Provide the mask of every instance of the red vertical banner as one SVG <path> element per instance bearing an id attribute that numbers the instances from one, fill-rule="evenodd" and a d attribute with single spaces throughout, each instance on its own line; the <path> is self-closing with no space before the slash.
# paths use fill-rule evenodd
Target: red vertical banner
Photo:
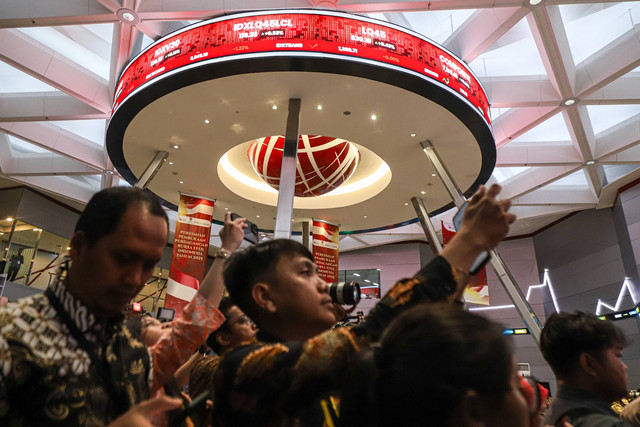
<path id="1" fill-rule="evenodd" d="M 467 288 L 465 289 L 464 298 L 467 303 L 472 303 L 484 305 L 490 305 L 486 267 L 483 267 L 478 274 L 471 276 Z M 446 246 L 456 233 L 455 228 L 453 224 L 442 221 L 441 222 L 443 245 Z"/>
<path id="2" fill-rule="evenodd" d="M 176 317 L 181 316 L 183 308 L 195 295 L 199 287 L 199 282 L 203 279 L 206 272 L 206 266 L 208 251 L 211 225 L 213 214 L 214 201 L 203 197 L 181 194 L 180 197 L 171 264 L 167 288 L 167 292 L 164 307 L 176 310 Z"/>
<path id="3" fill-rule="evenodd" d="M 339 225 L 316 219 L 313 219 L 313 254 L 315 262 L 318 266 L 319 274 L 323 279 L 330 283 L 338 281 L 338 267 Z"/>

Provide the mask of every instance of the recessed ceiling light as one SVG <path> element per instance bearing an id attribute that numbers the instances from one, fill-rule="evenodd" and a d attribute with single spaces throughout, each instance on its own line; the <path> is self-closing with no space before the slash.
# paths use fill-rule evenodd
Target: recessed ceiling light
<path id="1" fill-rule="evenodd" d="M 541 3 L 542 0 L 529 0 L 529 3 L 534 6 L 540 3 Z"/>
<path id="2" fill-rule="evenodd" d="M 106 173 L 110 175 L 112 175 L 115 173 L 113 171 L 109 170 L 107 170 Z"/>
<path id="3" fill-rule="evenodd" d="M 354 273 L 351 275 L 358 277 L 360 277 L 360 274 L 356 273 Z"/>
<path id="4" fill-rule="evenodd" d="M 71 248 L 70 247 L 66 247 L 66 250 L 70 250 Z"/>
<path id="5" fill-rule="evenodd" d="M 411 137 L 415 137 L 417 135 L 415 133 L 411 133 Z"/>
<path id="6" fill-rule="evenodd" d="M 431 173 L 433 174 L 430 176 L 435 177 L 438 175 L 436 173 Z"/>
<path id="7" fill-rule="evenodd" d="M 590 160 L 586 162 L 586 165 L 590 166 L 595 164 L 597 162 L 593 160 Z"/>
<path id="8" fill-rule="evenodd" d="M 367 279 L 364 279 L 365 282 L 370 283 L 371 283 L 371 281 Z"/>
<path id="9" fill-rule="evenodd" d="M 570 106 L 576 103 L 576 100 L 572 98 L 564 101 L 563 104 L 566 106 Z"/>
<path id="10" fill-rule="evenodd" d="M 174 144 L 173 143 L 172 148 L 176 149 L 180 149 L 180 146 L 176 144 Z"/>
<path id="11" fill-rule="evenodd" d="M 420 193 L 423 195 L 427 194 L 426 193 L 426 191 L 421 191 Z"/>
<path id="12" fill-rule="evenodd" d="M 375 120 L 373 121 L 377 120 L 377 116 L 374 114 L 371 115 L 371 120 Z"/>
<path id="13" fill-rule="evenodd" d="M 365 220 L 367 218 L 369 217 L 366 215 L 364 215 Z"/>
<path id="14" fill-rule="evenodd" d="M 204 122 L 205 124 L 209 124 L 211 122 L 207 119 L 205 119 Z"/>
<path id="15" fill-rule="evenodd" d="M 275 105 L 273 105 L 272 108 L 273 110 L 277 110 L 279 108 Z"/>
<path id="16" fill-rule="evenodd" d="M 179 181 L 180 184 L 184 184 L 184 182 L 183 181 Z"/>
<path id="17" fill-rule="evenodd" d="M 132 13 L 128 12 L 124 12 L 122 15 L 123 19 L 129 22 L 131 22 L 135 20 L 135 16 Z"/>
<path id="18" fill-rule="evenodd" d="M 175 163 L 171 161 L 168 162 L 169 165 L 173 165 Z"/>
<path id="19" fill-rule="evenodd" d="M 119 20 L 127 24 L 132 24 L 134 25 L 140 22 L 140 19 L 136 12 L 130 9 L 126 8 L 121 8 L 116 11 L 116 15 Z"/>
<path id="20" fill-rule="evenodd" d="M 410 204 L 407 202 L 405 202 L 404 205 L 407 206 Z"/>
<path id="21" fill-rule="evenodd" d="M 33 231 L 40 231 L 42 230 L 38 228 L 34 228 Z"/>
<path id="22" fill-rule="evenodd" d="M 224 210 L 227 211 L 230 209 L 227 207 L 225 207 Z"/>
<path id="23" fill-rule="evenodd" d="M 318 105 L 317 108 L 318 110 L 322 110 L 323 109 L 322 105 Z"/>
<path id="24" fill-rule="evenodd" d="M 7 216 L 6 221 L 10 222 L 13 221 L 13 218 L 11 217 L 8 217 Z"/>

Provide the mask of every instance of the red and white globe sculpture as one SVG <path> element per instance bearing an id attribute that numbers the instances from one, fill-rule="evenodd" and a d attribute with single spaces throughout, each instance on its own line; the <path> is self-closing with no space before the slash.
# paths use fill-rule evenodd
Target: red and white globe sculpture
<path id="1" fill-rule="evenodd" d="M 297 167 L 295 191 L 295 197 L 313 197 L 325 194 L 335 189 L 347 181 L 355 170 L 359 160 L 359 153 L 355 145 L 343 139 L 316 135 L 300 135 L 298 142 Z M 282 159 L 285 137 L 280 135 L 256 139 L 251 143 L 247 153 L 252 166 L 261 179 L 275 189 L 279 188 Z"/>

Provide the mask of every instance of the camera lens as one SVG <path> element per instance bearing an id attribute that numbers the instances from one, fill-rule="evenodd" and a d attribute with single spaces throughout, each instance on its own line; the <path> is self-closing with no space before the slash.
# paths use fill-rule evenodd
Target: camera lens
<path id="1" fill-rule="evenodd" d="M 361 299 L 360 286 L 357 282 L 340 282 L 338 283 L 333 283 L 329 285 L 329 293 L 334 303 L 342 305 L 353 305 L 358 304 Z"/>

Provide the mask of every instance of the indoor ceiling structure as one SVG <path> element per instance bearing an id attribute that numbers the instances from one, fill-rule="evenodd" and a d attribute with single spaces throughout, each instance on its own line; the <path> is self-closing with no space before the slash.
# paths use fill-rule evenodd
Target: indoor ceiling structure
<path id="1" fill-rule="evenodd" d="M 529 235 L 576 211 L 612 206 L 621 187 L 640 179 L 640 2 L 608 2 L 585 0 L 444 0 L 436 2 L 417 1 L 335 0 L 106 0 L 3 0 L 0 4 L 0 187 L 26 185 L 75 204 L 86 202 L 93 193 L 109 185 L 127 184 L 117 173 L 106 154 L 105 137 L 116 82 L 127 63 L 155 40 L 195 22 L 232 13 L 256 10 L 312 8 L 342 11 L 390 22 L 426 36 L 461 58 L 481 81 L 489 98 L 497 155 L 496 167 L 488 183 L 496 182 L 504 186 L 503 195 L 513 199 L 513 211 L 519 216 L 510 236 Z M 416 223 L 402 227 L 341 236 L 340 250 L 349 250 L 399 241 L 425 240 L 421 227 Z M 451 210 L 438 216 L 448 220 L 452 215 Z"/>

